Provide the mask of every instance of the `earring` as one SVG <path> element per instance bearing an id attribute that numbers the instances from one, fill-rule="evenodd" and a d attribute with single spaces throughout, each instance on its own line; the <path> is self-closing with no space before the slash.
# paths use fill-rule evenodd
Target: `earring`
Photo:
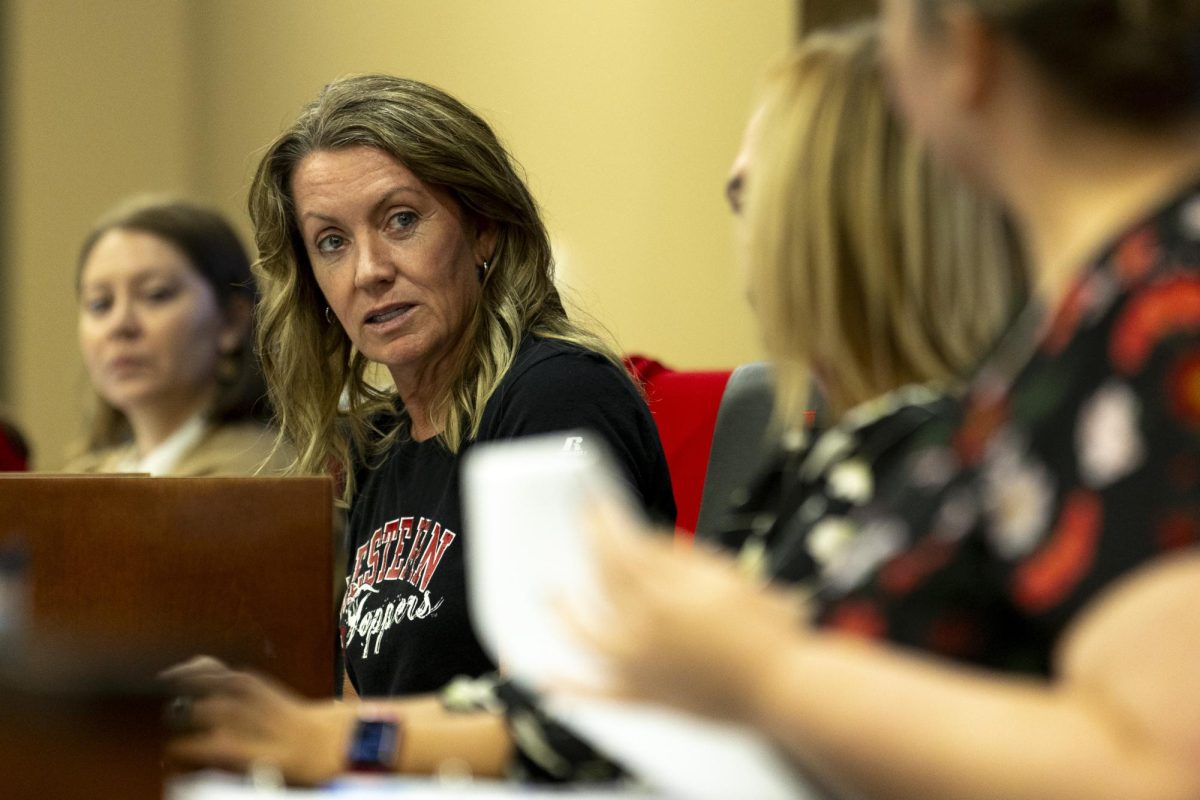
<path id="1" fill-rule="evenodd" d="M 333 320 L 331 309 L 329 306 L 325 306 L 324 313 L 325 319 L 327 324 L 332 324 Z"/>
<path id="2" fill-rule="evenodd" d="M 488 260 L 484 259 L 481 265 L 477 267 L 479 279 L 481 283 L 483 281 L 490 266 Z"/>

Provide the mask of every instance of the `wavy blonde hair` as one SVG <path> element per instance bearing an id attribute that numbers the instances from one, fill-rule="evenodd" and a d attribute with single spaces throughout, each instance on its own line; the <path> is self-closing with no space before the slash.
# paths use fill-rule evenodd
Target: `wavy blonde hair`
<path id="1" fill-rule="evenodd" d="M 407 418 L 393 390 L 375 387 L 367 378 L 368 359 L 355 350 L 341 326 L 326 322 L 324 301 L 299 233 L 290 181 L 300 161 L 314 152 L 369 146 L 391 155 L 427 185 L 446 191 L 475 226 L 493 226 L 497 232 L 496 245 L 481 287 L 481 298 L 456 349 L 451 377 L 431 402 L 430 415 L 444 445 L 453 452 L 477 434 L 487 402 L 512 363 L 523 338 L 530 334 L 574 343 L 621 363 L 604 341 L 569 319 L 554 284 L 554 267 L 549 238 L 535 202 L 510 157 L 487 123 L 463 104 L 439 89 L 416 81 L 375 74 L 345 78 L 328 84 L 292 125 L 270 144 L 258 167 L 249 194 L 249 209 L 259 255 L 253 267 L 262 293 L 257 330 L 258 345 L 283 440 L 290 440 L 298 452 L 291 473 L 333 473 L 345 476 L 343 501 L 353 496 L 352 451 L 370 459 L 407 431 Z M 383 415 L 397 414 L 396 424 L 382 430 L 376 423 Z"/>
<path id="2" fill-rule="evenodd" d="M 1027 277 L 1013 236 L 999 208 L 974 193 L 936 162 L 892 114 L 885 92 L 874 25 L 815 34 L 770 75 L 764 94 L 746 192 L 748 276 L 767 350 L 777 365 L 779 412 L 785 424 L 795 424 L 806 401 L 810 370 L 816 371 L 835 414 L 904 384 L 958 377 L 975 363 L 1027 298 Z"/>

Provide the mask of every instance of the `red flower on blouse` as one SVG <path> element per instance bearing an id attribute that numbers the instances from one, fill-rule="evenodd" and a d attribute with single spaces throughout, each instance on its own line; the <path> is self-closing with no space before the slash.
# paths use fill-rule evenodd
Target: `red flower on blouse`
<path id="1" fill-rule="evenodd" d="M 1096 274 L 1083 273 L 1065 294 L 1056 311 L 1042 340 L 1041 349 L 1051 355 L 1059 355 L 1073 339 L 1083 318 L 1097 299 L 1098 287 Z M 1116 249 L 1112 258 L 1112 269 L 1122 285 L 1127 287 L 1138 282 L 1150 273 L 1161 258 L 1161 250 L 1159 238 L 1153 227 L 1147 227 L 1126 237 Z"/>
<path id="2" fill-rule="evenodd" d="M 933 620 L 928 631 L 927 644 L 932 651 L 952 658 L 969 658 L 979 653 L 982 643 L 978 620 L 952 612 Z"/>
<path id="3" fill-rule="evenodd" d="M 865 638 L 876 639 L 882 638 L 886 634 L 887 626 L 886 619 L 874 603 L 868 600 L 847 600 L 838 604 L 828 618 L 827 623 L 829 628 Z"/>
<path id="4" fill-rule="evenodd" d="M 1032 612 L 1044 611 L 1060 603 L 1087 573 L 1091 566 L 1103 516 L 1101 504 L 1097 494 L 1078 488 L 1065 499 L 1057 526 L 1043 547 L 1017 568 L 1013 578 L 1013 593 L 1017 602 Z"/>
<path id="5" fill-rule="evenodd" d="M 913 548 L 901 554 L 886 564 L 879 576 L 880 582 L 884 589 L 896 595 L 906 594 L 918 586 L 931 574 L 941 569 L 951 560 L 955 547 L 954 543 L 931 537 L 927 537 L 919 540 Z"/>
<path id="6" fill-rule="evenodd" d="M 1007 397 L 999 394 L 987 396 L 974 396 L 970 400 L 961 426 L 954 436 L 952 446 L 962 465 L 970 467 L 979 463 L 987 446 L 991 443 L 995 435 L 1009 419 L 1010 411 Z"/>
<path id="7" fill-rule="evenodd" d="M 1168 377 L 1168 390 L 1172 412 L 1178 421 L 1200 429 L 1200 348 L 1195 348 L 1184 354 L 1173 366 Z"/>
<path id="8" fill-rule="evenodd" d="M 1058 355 L 1071 340 L 1082 318 L 1087 299 L 1086 281 L 1081 281 L 1073 286 L 1065 296 L 1053 318 L 1041 346 L 1044 351 L 1052 355 Z"/>
<path id="9" fill-rule="evenodd" d="M 1173 550 L 1200 544 L 1200 522 L 1197 513 L 1173 512 L 1159 523 L 1155 532 L 1157 543 L 1160 549 L 1166 551 Z"/>
<path id="10" fill-rule="evenodd" d="M 1194 333 L 1200 330 L 1200 277 L 1187 275 L 1168 279 L 1147 288 L 1130 298 L 1120 318 L 1115 322 L 1110 343 L 1110 356 L 1115 368 L 1126 376 L 1139 372 L 1157 343 L 1171 334 L 1182 333 Z"/>
<path id="11" fill-rule="evenodd" d="M 1159 260 L 1161 252 L 1159 238 L 1154 228 L 1150 226 L 1142 229 L 1125 237 L 1115 251 L 1113 261 L 1114 269 L 1124 285 L 1128 286 L 1137 282 L 1147 275 Z"/>

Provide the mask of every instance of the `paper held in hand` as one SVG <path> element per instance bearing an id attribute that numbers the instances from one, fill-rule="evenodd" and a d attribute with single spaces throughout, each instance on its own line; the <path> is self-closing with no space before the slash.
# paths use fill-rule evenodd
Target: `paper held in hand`
<path id="1" fill-rule="evenodd" d="M 479 640 L 508 675 L 545 694 L 547 711 L 666 796 L 710 800 L 738 797 L 787 800 L 818 796 L 764 738 L 745 728 L 720 724 L 661 707 L 585 698 L 560 689 L 564 686 L 604 687 L 604 663 L 580 646 L 567 627 L 564 608 L 580 615 L 605 613 L 590 552 L 586 515 L 598 503 L 608 503 L 635 519 L 639 516 L 629 488 L 597 437 L 585 432 L 566 432 L 514 441 L 480 444 L 467 453 L 463 474 L 468 597 Z"/>

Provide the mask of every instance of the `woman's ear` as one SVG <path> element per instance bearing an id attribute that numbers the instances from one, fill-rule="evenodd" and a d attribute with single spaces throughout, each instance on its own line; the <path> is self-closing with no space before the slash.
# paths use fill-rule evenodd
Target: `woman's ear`
<path id="1" fill-rule="evenodd" d="M 494 257 L 496 245 L 498 238 L 498 226 L 493 220 L 480 219 L 475 222 L 475 245 L 474 250 L 476 265 L 480 264 L 485 261 L 491 262 Z"/>
<path id="2" fill-rule="evenodd" d="M 252 299 L 242 294 L 232 294 L 223 311 L 223 317 L 222 326 L 218 336 L 218 345 L 221 355 L 230 355 L 239 351 L 250 335 L 253 322 L 254 308 Z"/>

